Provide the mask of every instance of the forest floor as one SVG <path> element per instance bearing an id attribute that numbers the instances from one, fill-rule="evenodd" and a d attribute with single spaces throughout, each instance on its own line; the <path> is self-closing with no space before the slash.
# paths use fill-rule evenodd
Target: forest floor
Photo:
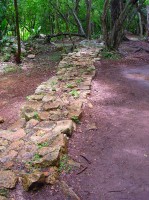
<path id="1" fill-rule="evenodd" d="M 124 42 L 119 50 L 126 56 L 123 58 L 115 61 L 109 60 L 104 60 L 95 63 L 97 72 L 92 84 L 92 92 L 89 98 L 92 106 L 84 108 L 82 120 L 69 143 L 69 154 L 75 161 L 80 163 L 84 167 L 84 171 L 73 171 L 69 173 L 63 173 L 61 177 L 77 194 L 81 200 L 148 200 L 149 192 L 149 181 L 148 177 L 149 161 L 149 71 L 149 60 L 148 53 L 141 51 L 134 53 L 136 49 L 141 47 L 149 49 L 149 44 L 144 42 Z M 0 77 L 0 105 L 0 114 L 7 118 L 11 115 L 1 128 L 6 128 L 11 124 L 13 120 L 17 118 L 20 107 L 25 101 L 25 97 L 34 92 L 35 88 L 43 81 L 48 79 L 55 71 L 54 67 L 56 63 L 50 64 L 51 68 L 42 72 L 37 69 L 29 71 L 29 76 L 23 73 L 10 74 Z M 52 187 L 52 190 L 47 186 L 37 192 L 31 192 L 29 193 L 23 192 L 19 185 L 16 190 L 12 193 L 12 197 L 16 200 L 64 200 L 71 199 L 64 197 L 58 185 Z"/>
<path id="2" fill-rule="evenodd" d="M 55 73 L 57 64 L 60 61 L 62 52 L 58 50 L 59 51 L 57 51 L 47 44 L 48 45 L 40 45 L 39 53 L 36 55 L 35 59 L 24 58 L 23 63 L 22 63 L 20 68 L 17 69 L 14 63 L 10 62 L 6 62 L 4 63 L 0 62 L 0 68 L 4 68 L 2 67 L 5 66 L 7 67 L 5 69 L 1 69 L 0 71 L 5 72 L 4 74 L 0 73 L 0 116 L 5 120 L 3 124 L 0 124 L 0 128 L 5 129 L 6 129 L 16 121 L 19 119 L 20 109 L 24 104 L 26 101 L 26 97 L 29 95 L 33 94 L 36 88 L 44 81 L 48 80 Z M 14 66 L 14 70 L 10 70 L 13 68 Z"/>

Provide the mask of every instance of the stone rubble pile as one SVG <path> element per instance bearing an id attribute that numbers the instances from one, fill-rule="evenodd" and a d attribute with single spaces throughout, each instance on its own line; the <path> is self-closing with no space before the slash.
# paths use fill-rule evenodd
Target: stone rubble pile
<path id="1" fill-rule="evenodd" d="M 8 130 L 0 130 L 0 188 L 6 188 L 10 189 L 15 188 L 17 182 L 21 180 L 23 187 L 26 191 L 33 189 L 40 185 L 46 184 L 52 184 L 55 182 L 58 175 L 58 169 L 61 156 L 67 152 L 67 145 L 69 137 L 70 138 L 75 127 L 75 122 L 78 122 L 81 117 L 83 103 L 87 101 L 86 96 L 90 94 L 91 86 L 91 82 L 95 74 L 94 60 L 97 56 L 100 50 L 99 48 L 83 48 L 73 53 L 68 53 L 59 64 L 56 76 L 52 77 L 47 81 L 42 83 L 36 90 L 34 95 L 27 97 L 28 101 L 21 111 L 21 119 Z"/>

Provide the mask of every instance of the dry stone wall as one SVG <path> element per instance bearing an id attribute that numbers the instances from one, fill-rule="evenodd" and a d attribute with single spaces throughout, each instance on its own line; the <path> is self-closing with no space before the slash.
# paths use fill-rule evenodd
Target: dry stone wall
<path id="1" fill-rule="evenodd" d="M 90 93 L 91 87 L 91 82 L 95 74 L 95 68 L 93 64 L 96 57 L 99 52 L 99 49 L 93 48 L 83 48 L 73 53 L 70 53 L 59 63 L 56 75 L 40 85 L 36 90 L 34 94 L 28 97 L 28 101 L 21 111 L 22 118 L 8 130 L 0 130 L 0 188 L 6 188 L 10 189 L 14 188 L 20 179 L 23 186 L 26 191 L 33 189 L 36 189 L 37 185 L 42 185 L 46 183 L 53 184 L 58 176 L 58 169 L 61 155 L 67 153 L 67 147 L 68 141 L 72 134 L 75 127 L 75 121 L 76 123 L 80 120 L 82 113 L 82 105 L 87 101 L 87 97 Z"/>

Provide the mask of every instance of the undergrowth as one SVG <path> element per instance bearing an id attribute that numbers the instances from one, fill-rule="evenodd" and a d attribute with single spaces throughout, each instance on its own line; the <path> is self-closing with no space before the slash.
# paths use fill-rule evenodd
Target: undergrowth
<path id="1" fill-rule="evenodd" d="M 105 50 L 104 48 L 101 52 L 101 55 L 103 59 L 116 60 L 120 59 L 121 58 L 121 54 L 120 56 L 119 52 L 115 51 L 111 51 L 105 48 Z"/>

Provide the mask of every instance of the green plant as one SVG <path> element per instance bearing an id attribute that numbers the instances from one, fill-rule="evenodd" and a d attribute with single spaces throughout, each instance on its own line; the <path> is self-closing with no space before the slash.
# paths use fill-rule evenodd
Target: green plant
<path id="1" fill-rule="evenodd" d="M 57 84 L 57 81 L 52 81 L 51 84 L 51 86 L 53 86 Z"/>
<path id="2" fill-rule="evenodd" d="M 47 142 L 42 143 L 38 144 L 38 149 L 40 149 L 44 147 L 48 147 L 49 145 L 49 143 Z"/>
<path id="3" fill-rule="evenodd" d="M 64 68 L 69 68 L 73 67 L 73 64 L 71 64 L 67 63 L 69 64 L 65 64 Z"/>
<path id="4" fill-rule="evenodd" d="M 69 92 L 69 94 L 76 98 L 78 98 L 80 94 L 77 90 L 73 90 Z"/>
<path id="5" fill-rule="evenodd" d="M 37 161 L 39 160 L 43 157 L 37 153 L 33 156 L 32 161 L 34 161 L 32 162 Z"/>
<path id="6" fill-rule="evenodd" d="M 78 117 L 79 116 L 72 116 L 71 118 L 75 123 L 79 124 L 80 122 L 80 121 Z"/>
<path id="7" fill-rule="evenodd" d="M 58 77 L 58 80 L 62 81 L 64 79 L 62 77 Z"/>
<path id="8" fill-rule="evenodd" d="M 38 112 L 35 111 L 34 113 L 34 117 L 33 118 L 37 120 L 39 120 L 39 117 Z"/>
<path id="9" fill-rule="evenodd" d="M 91 72 L 95 70 L 95 68 L 93 67 L 88 67 L 87 70 L 87 72 Z"/>
<path id="10" fill-rule="evenodd" d="M 113 60 L 117 60 L 121 58 L 120 54 L 118 52 L 114 51 L 109 51 L 109 50 L 105 48 L 104 50 L 103 48 L 103 51 L 101 53 L 102 58 L 107 59 Z"/>
<path id="11" fill-rule="evenodd" d="M 61 53 L 57 52 L 53 54 L 50 56 L 50 61 L 55 62 L 57 62 L 61 60 Z"/>
<path id="12" fill-rule="evenodd" d="M 2 61 L 4 62 L 8 62 L 10 60 L 11 56 L 11 55 L 7 53 L 3 55 L 5 56 L 2 57 Z"/>
<path id="13" fill-rule="evenodd" d="M 8 196 L 9 193 L 7 189 L 1 188 L 0 191 L 0 195 L 5 197 L 9 197 Z"/>
<path id="14" fill-rule="evenodd" d="M 83 78 L 79 78 L 81 79 L 77 79 L 76 82 L 77 84 L 81 84 L 79 83 L 83 82 Z"/>
<path id="15" fill-rule="evenodd" d="M 10 73 L 15 73 L 22 70 L 19 66 L 19 68 L 14 66 L 8 66 L 4 68 L 4 72 L 5 74 Z"/>
<path id="16" fill-rule="evenodd" d="M 59 171 L 60 173 L 64 171 L 67 173 L 69 173 L 72 169 L 72 168 L 69 164 L 69 162 L 68 164 L 69 159 L 68 155 L 63 155 L 60 160 Z"/>
<path id="17" fill-rule="evenodd" d="M 26 96 L 26 99 L 29 100 L 30 100 L 30 96 Z"/>
<path id="18" fill-rule="evenodd" d="M 71 84 L 67 84 L 67 88 L 73 89 L 71 88 L 75 87 Z"/>

